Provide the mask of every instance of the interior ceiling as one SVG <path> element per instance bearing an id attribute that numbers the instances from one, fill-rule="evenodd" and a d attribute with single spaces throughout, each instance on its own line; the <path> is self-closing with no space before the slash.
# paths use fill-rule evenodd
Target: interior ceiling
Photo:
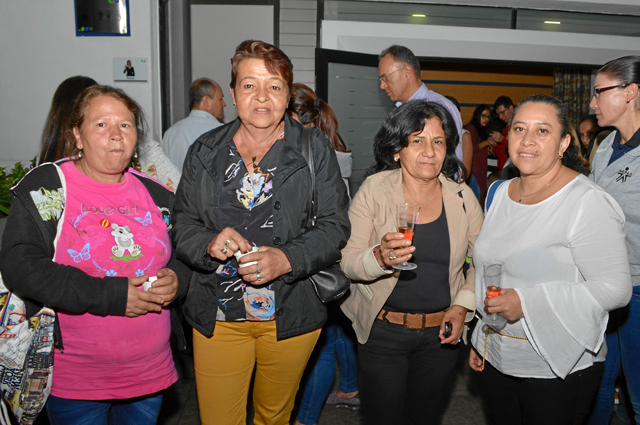
<path id="1" fill-rule="evenodd" d="M 387 2 L 392 1 L 407 3 L 440 4 L 457 5 L 498 7 L 569 11 L 591 13 L 599 13 L 640 16 L 640 0 L 586 0 L 581 1 L 577 0 L 459 0 L 435 1 L 413 0 L 365 0 L 368 1 L 383 1 Z"/>

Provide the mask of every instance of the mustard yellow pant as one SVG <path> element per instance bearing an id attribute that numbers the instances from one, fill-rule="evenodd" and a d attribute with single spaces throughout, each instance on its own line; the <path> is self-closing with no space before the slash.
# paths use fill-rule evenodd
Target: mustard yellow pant
<path id="1" fill-rule="evenodd" d="M 254 365 L 256 369 L 253 391 L 254 425 L 288 425 L 295 397 L 305 367 L 320 334 L 321 328 L 301 335 L 278 341 L 276 337 L 276 328 L 275 321 L 259 322 L 225 322 L 217 321 L 213 337 L 208 338 L 194 329 L 193 336 L 194 365 L 201 421 L 203 425 L 245 425 L 248 393 Z"/>

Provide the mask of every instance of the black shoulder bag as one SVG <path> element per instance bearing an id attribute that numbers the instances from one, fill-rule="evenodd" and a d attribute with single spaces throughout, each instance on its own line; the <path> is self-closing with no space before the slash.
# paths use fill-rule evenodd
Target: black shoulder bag
<path id="1" fill-rule="evenodd" d="M 345 294 L 350 287 L 351 281 L 341 270 L 337 262 L 325 269 L 309 277 L 319 298 L 323 303 L 327 303 L 340 297 Z M 307 161 L 310 173 L 312 186 L 312 197 L 310 209 L 310 216 L 307 223 L 307 228 L 315 226 L 317 213 L 317 197 L 315 179 L 314 159 L 312 149 L 312 136 L 313 128 L 304 128 L 302 134 L 301 152 Z"/>

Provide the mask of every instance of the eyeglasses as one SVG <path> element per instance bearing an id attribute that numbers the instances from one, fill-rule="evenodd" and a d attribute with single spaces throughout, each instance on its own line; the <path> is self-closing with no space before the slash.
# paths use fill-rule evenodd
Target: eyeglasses
<path id="1" fill-rule="evenodd" d="M 628 86 L 628 84 L 619 84 L 621 85 L 617 85 L 600 88 L 594 88 L 594 96 L 597 100 L 598 99 L 601 93 L 604 92 L 617 88 L 624 88 Z"/>
<path id="2" fill-rule="evenodd" d="M 403 68 L 399 68 L 393 71 L 388 74 L 380 76 L 379 79 L 382 82 L 387 82 L 389 76 L 396 72 L 400 71 Z"/>
<path id="3" fill-rule="evenodd" d="M 491 116 L 490 113 L 482 113 L 481 116 L 483 118 L 487 118 L 488 120 Z"/>
<path id="4" fill-rule="evenodd" d="M 509 108 L 505 108 L 501 111 L 496 110 L 496 112 L 498 115 L 500 117 L 506 113 L 508 109 Z"/>

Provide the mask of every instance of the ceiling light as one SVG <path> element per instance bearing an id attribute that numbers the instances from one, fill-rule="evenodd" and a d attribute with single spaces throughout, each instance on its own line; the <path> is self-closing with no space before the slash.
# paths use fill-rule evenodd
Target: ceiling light
<path id="1" fill-rule="evenodd" d="M 427 16 L 424 14 L 412 14 L 412 17 L 423 17 L 423 18 Z"/>
<path id="2" fill-rule="evenodd" d="M 559 21 L 544 21 L 545 24 L 550 24 L 559 25 L 562 23 Z"/>

